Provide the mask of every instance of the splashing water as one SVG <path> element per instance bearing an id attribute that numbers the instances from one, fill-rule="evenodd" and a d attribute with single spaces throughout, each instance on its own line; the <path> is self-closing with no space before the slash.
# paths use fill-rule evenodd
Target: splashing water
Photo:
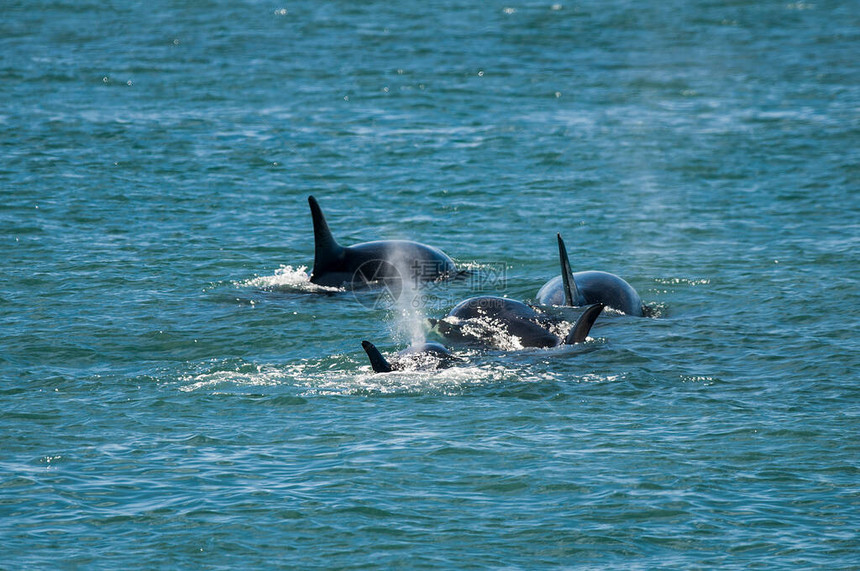
<path id="1" fill-rule="evenodd" d="M 479 340 L 488 345 L 506 351 L 516 351 L 524 349 L 521 338 L 510 333 L 505 325 L 496 319 L 485 317 L 476 317 L 464 320 L 449 315 L 444 321 L 460 327 L 462 333 L 465 337 Z"/>
<path id="2" fill-rule="evenodd" d="M 340 288 L 318 285 L 310 282 L 310 276 L 307 271 L 307 266 L 299 266 L 295 268 L 290 265 L 282 265 L 273 275 L 267 276 L 260 276 L 243 281 L 237 284 L 241 287 L 253 287 L 266 290 L 294 292 L 333 292 L 344 291 Z"/>

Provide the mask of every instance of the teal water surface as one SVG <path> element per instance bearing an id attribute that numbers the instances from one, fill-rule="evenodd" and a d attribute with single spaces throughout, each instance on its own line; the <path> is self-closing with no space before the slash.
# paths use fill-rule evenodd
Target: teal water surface
<path id="1" fill-rule="evenodd" d="M 315 2 L 213 2 L 33 2 L 3 6 L 0 22 L 0 332 L 0 540 L 3 569 L 230 568 L 843 568 L 860 567 L 860 410 L 857 276 L 860 262 L 860 11 L 858 2 Z M 555 233 L 564 234 L 574 269 L 617 272 L 636 288 L 656 318 L 602 314 L 584 346 L 547 350 L 461 351 L 464 361 L 442 372 L 372 373 L 359 342 L 370 338 L 387 354 L 407 345 L 418 317 L 436 317 L 477 292 L 528 300 L 558 271 Z M 306 281 L 314 258 L 309 195 L 317 196 L 338 239 L 347 244 L 382 238 L 414 239 L 441 248 L 473 273 L 469 279 L 434 287 L 415 313 L 374 306 L 360 294 L 315 291 Z"/>

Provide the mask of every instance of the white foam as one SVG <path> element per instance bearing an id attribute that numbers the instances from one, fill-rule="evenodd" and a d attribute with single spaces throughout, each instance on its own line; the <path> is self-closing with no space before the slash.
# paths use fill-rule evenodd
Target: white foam
<path id="1" fill-rule="evenodd" d="M 229 370 L 213 371 L 195 375 L 186 375 L 178 379 L 184 384 L 179 389 L 184 392 L 191 392 L 204 389 L 216 389 L 221 386 L 226 385 L 251 386 L 271 386 L 281 384 L 285 378 L 282 371 L 272 367 L 256 366 L 253 371 L 243 371 Z"/>
<path id="2" fill-rule="evenodd" d="M 273 275 L 267 276 L 260 276 L 237 283 L 241 287 L 252 287 L 270 290 L 308 292 L 333 292 L 344 291 L 340 288 L 319 285 L 310 282 L 310 276 L 307 272 L 307 266 L 299 266 L 295 268 L 290 265 L 282 265 Z"/>

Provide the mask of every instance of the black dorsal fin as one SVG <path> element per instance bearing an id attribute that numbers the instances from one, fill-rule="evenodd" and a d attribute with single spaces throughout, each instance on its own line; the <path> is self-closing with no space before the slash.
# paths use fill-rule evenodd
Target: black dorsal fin
<path id="1" fill-rule="evenodd" d="M 314 232 L 315 253 L 314 258 L 314 264 L 312 275 L 318 275 L 331 265 L 333 261 L 339 257 L 343 249 L 334 238 L 318 203 L 313 196 L 308 196 L 308 202 L 311 210 Z"/>
<path id="2" fill-rule="evenodd" d="M 585 302 L 581 297 L 573 277 L 565 244 L 559 232 L 557 235 L 559 254 L 565 301 L 565 305 L 570 306 L 576 306 L 581 305 Z"/>
<path id="3" fill-rule="evenodd" d="M 389 363 L 378 350 L 374 344 L 366 340 L 362 341 L 363 348 L 367 354 L 374 372 L 378 373 L 389 372 L 393 370 Z"/>
<path id="4" fill-rule="evenodd" d="M 604 304 L 595 304 L 587 307 L 577 320 L 564 341 L 564 344 L 575 344 L 585 341 L 595 321 L 604 308 Z"/>

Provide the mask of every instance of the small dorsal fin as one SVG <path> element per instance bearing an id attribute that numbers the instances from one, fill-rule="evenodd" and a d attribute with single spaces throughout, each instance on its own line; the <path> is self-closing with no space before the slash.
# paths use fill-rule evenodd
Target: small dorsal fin
<path id="1" fill-rule="evenodd" d="M 329 266 L 331 261 L 339 256 L 343 249 L 334 238 L 318 203 L 313 196 L 308 196 L 308 202 L 311 210 L 314 230 L 314 241 L 315 245 L 314 264 L 312 275 L 317 275 Z"/>
<path id="2" fill-rule="evenodd" d="M 584 302 L 576 285 L 570 265 L 568 255 L 565 244 L 559 232 L 557 236 L 562 279 L 565 299 L 565 305 L 570 306 L 578 306 L 583 304 Z"/>
<path id="3" fill-rule="evenodd" d="M 577 320 L 564 341 L 564 344 L 575 344 L 585 341 L 595 321 L 604 308 L 604 304 L 595 304 L 587 307 Z"/>
<path id="4" fill-rule="evenodd" d="M 387 372 L 391 372 L 393 369 L 389 363 L 378 350 L 374 344 L 366 340 L 362 341 L 363 348 L 367 354 L 374 372 L 378 373 Z"/>

